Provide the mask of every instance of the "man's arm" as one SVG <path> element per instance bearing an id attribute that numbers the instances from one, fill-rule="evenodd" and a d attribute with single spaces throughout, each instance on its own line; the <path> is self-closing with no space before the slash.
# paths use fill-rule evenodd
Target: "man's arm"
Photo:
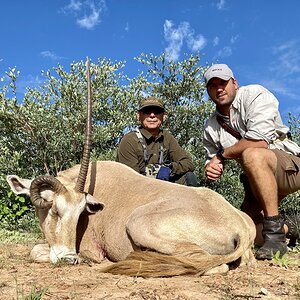
<path id="1" fill-rule="evenodd" d="M 138 150 L 138 142 L 135 142 L 134 138 L 129 135 L 131 134 L 126 134 L 121 140 L 119 146 L 117 150 L 117 154 L 116 161 L 124 164 L 130 167 L 136 171 L 136 172 L 141 173 L 139 161 L 137 152 Z"/>
<path id="2" fill-rule="evenodd" d="M 266 141 L 264 140 L 254 140 L 243 138 L 240 140 L 235 144 L 229 147 L 225 148 L 223 154 L 222 154 L 225 159 L 237 159 L 241 158 L 241 156 L 244 150 L 248 148 L 268 148 L 268 145 Z"/>
<path id="3" fill-rule="evenodd" d="M 169 147 L 168 151 L 169 151 L 172 164 L 172 175 L 181 175 L 186 173 L 187 172 L 193 172 L 194 170 L 194 166 L 191 158 L 188 154 L 179 144 L 176 139 L 172 136 L 170 136 Z"/>
<path id="4" fill-rule="evenodd" d="M 222 156 L 226 159 L 237 159 L 241 158 L 242 152 L 247 148 L 267 148 L 268 146 L 267 142 L 263 140 L 251 140 L 243 138 L 235 144 L 229 147 L 225 148 L 222 154 Z M 205 169 L 205 171 L 206 177 L 210 180 L 214 181 L 218 179 L 222 174 L 223 173 L 224 161 L 220 156 L 216 155 L 206 164 Z"/>

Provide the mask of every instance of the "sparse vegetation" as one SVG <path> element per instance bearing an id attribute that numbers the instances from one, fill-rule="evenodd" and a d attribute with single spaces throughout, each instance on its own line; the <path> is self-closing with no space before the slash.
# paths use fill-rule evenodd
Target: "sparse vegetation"
<path id="1" fill-rule="evenodd" d="M 147 279 L 113 275 L 101 272 L 103 265 L 91 262 L 73 266 L 62 264 L 57 268 L 47 263 L 38 264 L 30 260 L 29 255 L 32 245 L 20 244 L 2 244 L 0 248 L 0 262 L 4 262 L 5 266 L 0 269 L 0 300 L 43 299 L 43 300 L 62 299 L 116 299 L 125 300 L 158 299 L 165 300 L 169 299 L 188 300 L 209 299 L 238 300 L 246 299 L 251 300 L 263 298 L 278 300 L 299 300 L 299 266 L 291 263 L 288 268 L 280 267 L 268 261 L 258 261 L 256 267 L 242 267 L 230 271 L 226 275 L 200 276 L 180 276 L 169 278 L 151 278 Z M 299 259 L 299 253 L 290 252 L 289 257 L 293 260 Z M 261 294 L 262 288 L 268 294 Z M 28 297 L 41 297 L 42 298 L 30 298 Z M 104 266 L 107 262 L 103 261 Z"/>
<path id="2" fill-rule="evenodd" d="M 43 239 L 43 235 L 41 231 L 33 232 L 31 232 L 28 228 L 28 231 L 20 232 L 22 231 L 14 230 L 0 229 L 0 243 L 6 243 L 6 244 L 10 243 L 27 244 L 32 243 L 39 239 Z"/>
<path id="3" fill-rule="evenodd" d="M 295 296 L 298 298 L 296 299 L 300 299 L 300 280 L 299 278 L 294 286 L 295 290 Z"/>
<path id="4" fill-rule="evenodd" d="M 18 284 L 17 279 L 16 282 L 16 300 L 41 300 L 43 296 L 44 296 L 48 289 L 49 288 L 38 288 L 35 286 L 33 286 L 31 287 L 29 292 L 28 293 L 25 291 L 23 286 Z"/>
<path id="5" fill-rule="evenodd" d="M 272 260 L 272 263 L 281 267 L 283 267 L 288 268 L 293 262 L 290 258 L 288 254 L 289 253 L 285 253 L 282 257 L 280 257 L 280 253 L 278 250 L 274 256 Z"/>

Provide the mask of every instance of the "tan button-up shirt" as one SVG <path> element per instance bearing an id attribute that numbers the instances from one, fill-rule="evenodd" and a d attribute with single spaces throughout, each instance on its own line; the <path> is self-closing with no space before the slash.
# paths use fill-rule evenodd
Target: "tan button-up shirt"
<path id="1" fill-rule="evenodd" d="M 278 109 L 278 101 L 272 93 L 260 85 L 247 85 L 239 88 L 230 109 L 230 117 L 222 116 L 231 127 L 240 133 L 242 137 L 255 140 L 265 140 L 268 144 L 268 149 L 279 149 L 285 151 L 290 154 L 296 155 L 300 155 L 300 147 L 295 143 L 287 139 L 288 127 L 283 124 Z M 208 120 L 206 123 L 203 139 L 204 146 L 207 152 L 207 159 L 206 164 L 216 154 L 217 150 L 221 147 L 225 148 L 233 145 L 239 141 L 220 126 L 216 119 L 218 112 L 216 111 Z"/>

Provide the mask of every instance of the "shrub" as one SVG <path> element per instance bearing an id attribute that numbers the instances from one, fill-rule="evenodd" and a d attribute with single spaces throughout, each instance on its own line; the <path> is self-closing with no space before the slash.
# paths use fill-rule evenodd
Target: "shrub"
<path id="1" fill-rule="evenodd" d="M 124 63 L 101 59 L 91 65 L 93 105 L 93 132 L 92 159 L 115 160 L 117 144 L 124 133 L 137 125 L 135 116 L 138 103 L 142 96 L 149 94 L 160 97 L 165 103 L 167 114 L 167 119 L 164 125 L 177 139 L 180 145 L 189 152 L 195 165 L 195 172 L 199 180 L 200 185 L 210 187 L 220 193 L 234 206 L 239 207 L 243 199 L 243 189 L 239 179 L 240 167 L 235 161 L 228 161 L 221 179 L 213 183 L 207 181 L 204 175 L 205 152 L 202 141 L 203 130 L 206 119 L 214 110 L 214 105 L 205 99 L 205 87 L 201 77 L 206 68 L 200 65 L 199 55 L 186 56 L 181 62 L 167 61 L 164 54 L 158 56 L 142 54 L 137 60 L 141 65 L 141 72 L 134 78 L 130 78 L 123 73 Z M 80 162 L 83 145 L 87 88 L 84 61 L 72 63 L 68 72 L 61 65 L 42 73 L 44 81 L 39 87 L 28 87 L 23 99 L 17 99 L 17 86 L 18 71 L 11 69 L 6 73 L 9 83 L 4 82 L 0 91 L 0 223 L 7 227 L 31 226 L 30 219 L 34 214 L 30 201 L 25 197 L 14 196 L 9 190 L 5 180 L 6 175 L 15 174 L 25 178 L 32 178 L 38 175 L 48 174 L 53 175 Z M 289 196 L 280 206 L 284 212 L 300 211 L 299 194 L 295 193 Z M 300 143 L 299 117 L 290 114 L 289 119 L 290 131 L 295 142 Z"/>
<path id="2" fill-rule="evenodd" d="M 20 196 L 16 195 L 11 191 L 7 191 L 1 199 L 0 204 L 0 222 L 3 229 L 20 230 L 29 231 L 27 230 L 34 231 L 39 231 L 38 226 L 36 221 L 33 207 L 29 198 L 25 196 Z"/>

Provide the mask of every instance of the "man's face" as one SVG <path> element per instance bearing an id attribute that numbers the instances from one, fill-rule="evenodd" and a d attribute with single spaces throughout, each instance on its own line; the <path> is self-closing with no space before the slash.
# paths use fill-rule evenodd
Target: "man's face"
<path id="1" fill-rule="evenodd" d="M 209 82 L 207 86 L 207 91 L 210 97 L 219 109 L 225 108 L 229 108 L 234 99 L 235 98 L 238 87 L 237 81 L 236 80 L 232 78 L 227 81 L 219 78 L 212 78 Z"/>
<path id="2" fill-rule="evenodd" d="M 161 108 L 154 106 L 150 106 L 144 108 L 137 113 L 138 119 L 143 127 L 150 132 L 158 132 L 159 129 L 162 124 L 165 120 L 165 114 L 162 108 Z"/>

